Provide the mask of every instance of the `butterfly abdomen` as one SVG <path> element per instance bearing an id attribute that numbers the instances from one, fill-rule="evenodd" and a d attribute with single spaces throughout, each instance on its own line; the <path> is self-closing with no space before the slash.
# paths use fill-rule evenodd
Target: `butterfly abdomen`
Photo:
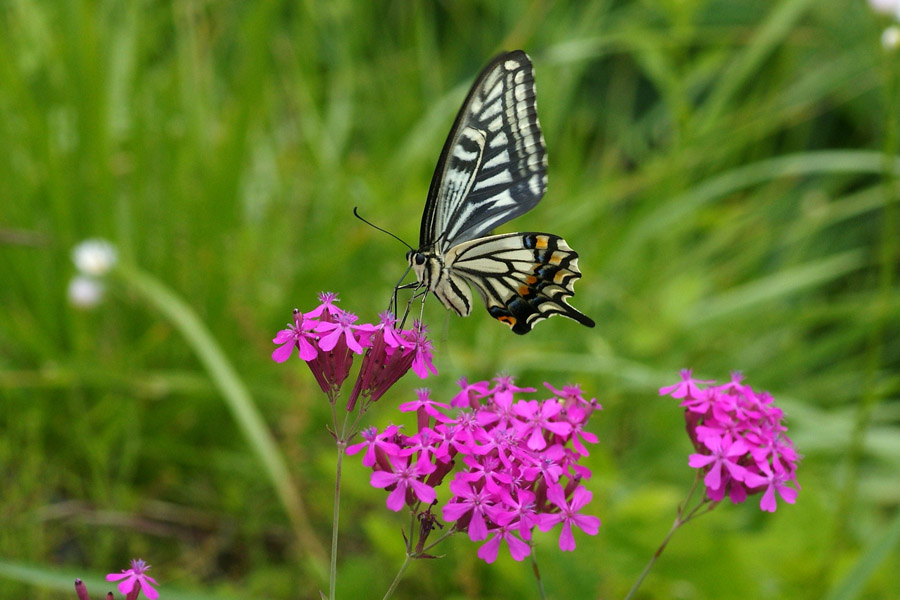
<path id="1" fill-rule="evenodd" d="M 416 252 L 410 251 L 408 255 L 408 259 L 420 285 L 436 295 L 445 307 L 449 308 L 461 316 L 469 316 L 472 306 L 472 299 L 469 287 L 465 280 L 446 267 L 441 256 L 433 251 L 427 252 L 420 251 Z"/>

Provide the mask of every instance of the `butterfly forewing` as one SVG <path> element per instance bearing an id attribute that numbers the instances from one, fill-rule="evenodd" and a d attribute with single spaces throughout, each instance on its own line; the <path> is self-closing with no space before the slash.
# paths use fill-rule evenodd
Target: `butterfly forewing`
<path id="1" fill-rule="evenodd" d="M 432 180 L 420 231 L 420 248 L 432 248 L 436 251 L 445 252 L 456 244 L 485 235 L 501 224 L 533 208 L 541 198 L 546 188 L 546 148 L 537 117 L 533 72 L 530 60 L 524 52 L 515 51 L 497 57 L 479 75 L 460 111 L 446 142 Z"/>

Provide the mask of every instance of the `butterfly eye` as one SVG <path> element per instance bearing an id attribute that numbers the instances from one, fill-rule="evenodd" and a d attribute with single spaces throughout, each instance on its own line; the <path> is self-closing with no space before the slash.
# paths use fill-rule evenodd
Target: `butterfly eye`
<path id="1" fill-rule="evenodd" d="M 417 265 L 423 265 L 426 261 L 425 255 L 417 251 L 414 258 L 416 266 Z"/>

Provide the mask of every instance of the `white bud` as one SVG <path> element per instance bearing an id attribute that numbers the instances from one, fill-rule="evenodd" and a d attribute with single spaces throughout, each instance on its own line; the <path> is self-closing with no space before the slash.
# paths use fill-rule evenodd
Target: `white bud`
<path id="1" fill-rule="evenodd" d="M 115 246 L 109 242 L 101 239 L 91 239 L 80 243 L 72 249 L 72 259 L 77 269 L 83 274 L 98 277 L 105 275 L 114 267 L 117 261 L 117 252 Z"/>
<path id="2" fill-rule="evenodd" d="M 900 27 L 896 26 L 891 26 L 886 28 L 882 34 L 881 39 L 882 46 L 887 50 L 892 51 L 900 47 Z"/>
<path id="3" fill-rule="evenodd" d="M 102 301 L 105 289 L 102 282 L 90 277 L 83 275 L 78 275 L 71 280 L 68 287 L 67 293 L 69 301 L 77 308 L 90 309 L 96 306 Z"/>

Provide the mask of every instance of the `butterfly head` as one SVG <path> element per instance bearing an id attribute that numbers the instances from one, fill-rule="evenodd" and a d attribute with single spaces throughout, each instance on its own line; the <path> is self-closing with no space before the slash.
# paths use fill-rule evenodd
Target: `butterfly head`
<path id="1" fill-rule="evenodd" d="M 425 253 L 420 250 L 409 250 L 406 256 L 408 263 L 413 270 L 419 283 L 425 285 L 430 289 L 431 279 L 430 275 L 431 271 L 429 258 Z"/>
<path id="2" fill-rule="evenodd" d="M 416 276 L 418 284 L 433 292 L 440 284 L 445 275 L 444 262 L 441 256 L 432 250 L 410 250 L 406 256 L 409 264 Z"/>
<path id="3" fill-rule="evenodd" d="M 407 252 L 406 257 L 409 264 L 415 269 L 424 265 L 427 260 L 425 254 L 420 251 L 415 250 L 411 250 Z"/>

